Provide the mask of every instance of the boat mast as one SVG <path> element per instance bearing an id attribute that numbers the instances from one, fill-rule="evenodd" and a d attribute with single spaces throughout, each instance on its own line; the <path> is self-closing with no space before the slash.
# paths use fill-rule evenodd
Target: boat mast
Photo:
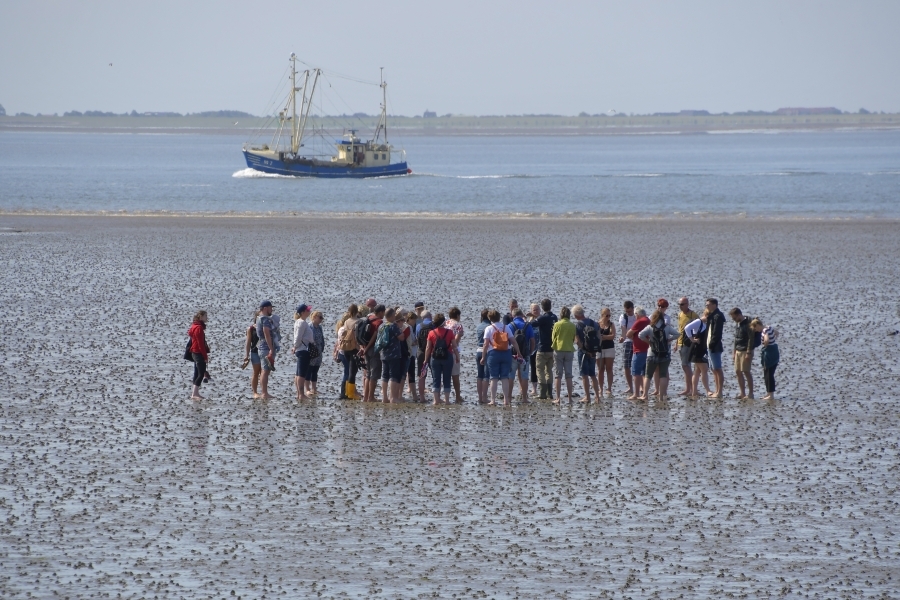
<path id="1" fill-rule="evenodd" d="M 290 57 L 291 63 L 291 93 L 290 98 L 292 116 L 291 117 L 291 151 L 296 154 L 298 146 L 296 127 L 297 123 L 296 98 L 296 93 L 298 89 L 296 85 L 296 57 L 295 53 L 291 53 Z"/>
<path id="2" fill-rule="evenodd" d="M 322 71 L 318 67 L 315 71 L 315 75 L 309 97 L 309 101 L 307 103 L 306 90 L 307 84 L 309 77 L 309 71 L 306 72 L 306 82 L 304 83 L 303 100 L 305 108 L 305 114 L 302 106 L 301 110 L 301 123 L 299 127 L 299 134 L 297 144 L 298 148 L 295 151 L 295 155 L 299 149 L 307 123 L 318 78 Z"/>
<path id="3" fill-rule="evenodd" d="M 381 113 L 373 141 L 377 144 L 378 137 L 381 131 L 384 130 L 384 143 L 388 143 L 387 135 L 386 106 L 386 88 L 387 84 L 383 79 L 383 67 L 380 67 L 381 73 L 381 81 L 380 86 L 383 91 L 383 101 L 381 107 Z"/>

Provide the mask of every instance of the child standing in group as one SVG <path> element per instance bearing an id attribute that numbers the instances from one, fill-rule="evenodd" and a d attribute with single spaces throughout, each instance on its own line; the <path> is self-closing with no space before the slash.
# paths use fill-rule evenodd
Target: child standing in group
<path id="1" fill-rule="evenodd" d="M 780 361 L 780 354 L 778 344 L 778 331 L 771 326 L 765 327 L 761 320 L 757 318 L 750 323 L 750 327 L 752 331 L 761 334 L 761 361 L 763 369 L 765 386 L 767 394 L 762 398 L 765 400 L 775 400 L 775 391 L 776 387 L 774 373 Z"/>

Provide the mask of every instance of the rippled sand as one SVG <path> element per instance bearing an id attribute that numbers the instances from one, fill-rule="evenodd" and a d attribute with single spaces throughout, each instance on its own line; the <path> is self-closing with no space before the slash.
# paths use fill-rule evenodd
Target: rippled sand
<path id="1" fill-rule="evenodd" d="M 504 221 L 301 219 L 54 218 L 0 217 L 5 345 L 0 374 L 5 383 L 0 416 L 0 597 L 49 597 L 562 597 L 894 597 L 900 588 L 898 530 L 898 337 L 885 334 L 899 328 L 900 246 L 896 223 L 743 221 Z M 779 326 L 783 334 L 778 403 L 700 400 L 639 407 L 619 398 L 588 407 L 518 406 L 510 409 L 475 406 L 472 330 L 478 308 L 551 296 L 557 306 L 581 301 L 593 316 L 606 303 L 617 310 L 626 296 L 643 305 L 686 293 L 697 307 L 708 294 Z M 290 308 L 303 301 L 325 311 L 328 327 L 349 302 L 369 296 L 407 306 L 420 299 L 438 310 L 458 303 L 468 329 L 463 406 L 369 405 L 335 400 L 339 369 L 326 361 L 321 399 L 300 406 L 290 400 L 293 362 L 283 360 L 273 378 L 276 401 L 250 401 L 246 371 L 239 371 L 244 329 L 254 304 L 268 296 L 290 330 Z M 211 383 L 201 404 L 188 401 L 190 366 L 180 356 L 191 314 L 200 307 L 210 311 Z M 737 391 L 726 364 L 727 393 Z"/>

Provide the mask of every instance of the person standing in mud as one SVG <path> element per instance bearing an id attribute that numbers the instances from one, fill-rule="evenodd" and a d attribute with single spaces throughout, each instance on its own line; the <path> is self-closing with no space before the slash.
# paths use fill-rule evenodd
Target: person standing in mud
<path id="1" fill-rule="evenodd" d="M 276 332 L 277 328 L 273 320 L 273 303 L 269 300 L 264 300 L 260 305 L 260 312 L 257 322 L 258 350 L 261 362 L 261 371 L 259 383 L 260 387 L 260 398 L 266 400 L 271 398 L 268 392 L 268 384 L 270 373 L 274 372 L 277 349 Z"/>
<path id="2" fill-rule="evenodd" d="M 715 391 L 708 397 L 719 399 L 723 398 L 724 374 L 722 364 L 722 357 L 724 349 L 722 340 L 725 322 L 725 315 L 719 310 L 717 298 L 707 298 L 706 307 L 709 311 L 707 319 L 707 351 L 709 367 L 713 372 Z"/>
<path id="3" fill-rule="evenodd" d="M 205 330 L 208 317 L 206 311 L 201 310 L 196 313 L 188 331 L 188 335 L 190 339 L 190 351 L 194 364 L 194 370 L 192 380 L 193 385 L 191 399 L 194 400 L 201 400 L 206 399 L 200 395 L 200 390 L 207 367 L 209 349 L 205 337 Z"/>
<path id="4" fill-rule="evenodd" d="M 256 331 L 256 325 L 260 312 L 256 310 L 252 321 L 246 331 L 245 354 L 243 368 L 250 364 L 252 369 L 251 380 L 252 397 L 255 399 L 259 397 L 258 390 L 258 386 L 261 370 L 261 364 L 258 349 L 258 344 L 259 338 Z"/>
<path id="5" fill-rule="evenodd" d="M 624 311 L 619 320 L 619 328 L 620 336 L 618 342 L 622 344 L 623 352 L 623 370 L 627 385 L 627 393 L 629 397 L 635 395 L 632 372 L 633 349 L 633 341 L 627 334 L 635 323 L 637 318 L 634 312 L 634 303 L 627 299 L 624 303 Z"/>

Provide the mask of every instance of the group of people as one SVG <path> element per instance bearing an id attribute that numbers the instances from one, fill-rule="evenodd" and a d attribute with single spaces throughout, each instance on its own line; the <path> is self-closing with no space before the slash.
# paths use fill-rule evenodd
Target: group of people
<path id="1" fill-rule="evenodd" d="M 678 357 L 684 377 L 684 388 L 678 395 L 698 399 L 701 384 L 707 397 L 722 399 L 724 386 L 723 337 L 726 320 L 715 298 L 708 298 L 700 315 L 690 308 L 688 297 L 680 298 L 675 323 L 668 316 L 669 302 L 661 297 L 650 316 L 644 308 L 625 300 L 622 314 L 614 322 L 610 308 L 602 308 L 595 322 L 580 304 L 562 308 L 556 316 L 550 298 L 531 305 L 526 312 L 512 299 L 506 314 L 490 309 L 482 310 L 475 332 L 478 404 L 495 404 L 500 397 L 505 405 L 511 405 L 517 381 L 520 403 L 530 403 L 529 398 L 572 403 L 578 395 L 572 390 L 576 370 L 583 386 L 582 403 L 600 402 L 604 394 L 612 399 L 616 343 L 620 344 L 627 399 L 644 403 L 652 397 L 667 400 L 670 363 Z M 335 325 L 335 340 L 330 352 L 331 358 L 344 366 L 339 398 L 376 402 L 381 381 L 380 400 L 387 403 L 403 402 L 405 386 L 413 402 L 425 402 L 428 374 L 431 378 L 431 401 L 435 404 L 463 401 L 460 388 L 461 358 L 460 345 L 465 333 L 458 307 L 434 314 L 418 301 L 411 310 L 385 306 L 370 298 L 364 305 L 351 304 Z M 729 312 L 734 328 L 732 359 L 740 392 L 738 399 L 754 398 L 753 359 L 759 348 L 767 400 L 775 399 L 775 371 L 780 360 L 777 330 L 732 308 Z M 296 399 L 302 401 L 317 395 L 318 373 L 326 348 L 322 313 L 303 303 L 295 309 L 291 352 L 296 358 L 295 382 Z M 268 384 L 281 348 L 280 320 L 268 299 L 262 302 L 247 329 L 243 367 L 252 364 L 251 384 L 254 398 L 270 399 Z M 200 388 L 206 374 L 209 349 L 205 341 L 206 311 L 200 311 L 189 331 L 189 352 L 194 364 L 192 399 L 201 399 Z M 357 388 L 357 376 L 362 373 L 361 387 Z"/>

